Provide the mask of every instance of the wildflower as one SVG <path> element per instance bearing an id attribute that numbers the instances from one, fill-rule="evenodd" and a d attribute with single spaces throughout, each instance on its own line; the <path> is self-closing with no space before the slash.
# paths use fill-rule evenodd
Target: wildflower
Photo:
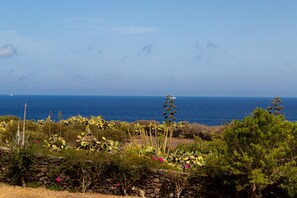
<path id="1" fill-rule="evenodd" d="M 152 160 L 155 161 L 157 160 L 157 157 L 154 156 L 153 158 L 152 156 Z"/>
<path id="2" fill-rule="evenodd" d="M 163 163 L 164 161 L 165 160 L 161 157 L 159 157 L 158 161 L 159 159 L 159 162 Z"/>
<path id="3" fill-rule="evenodd" d="M 32 142 L 36 143 L 39 143 L 41 141 L 37 139 Z"/>
<path id="4" fill-rule="evenodd" d="M 120 185 L 120 183 L 116 183 L 116 187 L 119 187 Z"/>
<path id="5" fill-rule="evenodd" d="M 60 183 L 61 182 L 61 178 L 59 177 L 58 177 L 54 180 L 58 183 Z"/>
<path id="6" fill-rule="evenodd" d="M 185 169 L 189 169 L 191 165 L 189 164 L 185 164 Z"/>

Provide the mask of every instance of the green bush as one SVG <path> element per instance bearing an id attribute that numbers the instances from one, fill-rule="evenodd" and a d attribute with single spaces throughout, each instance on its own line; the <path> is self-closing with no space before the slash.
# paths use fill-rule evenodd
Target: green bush
<path id="1" fill-rule="evenodd" d="M 64 138 L 71 147 L 75 147 L 79 146 L 79 145 L 76 140 L 77 140 L 77 136 L 81 134 L 81 133 L 85 131 L 85 127 L 83 130 L 79 129 L 66 128 L 68 129 L 62 132 L 62 137 L 64 137 Z"/>
<path id="2" fill-rule="evenodd" d="M 25 186 L 27 181 L 26 180 L 30 174 L 30 169 L 31 167 L 35 162 L 34 156 L 35 150 L 34 144 L 29 146 L 12 148 L 11 153 L 11 154 L 8 159 L 9 163 L 9 177 L 8 177 L 11 183 L 18 184 Z"/>
<path id="3" fill-rule="evenodd" d="M 119 184 L 120 187 L 123 193 L 123 195 L 128 195 L 128 194 L 131 190 L 133 186 L 134 185 L 143 180 L 149 175 L 150 168 L 154 166 L 155 162 L 151 159 L 150 158 L 142 157 L 137 154 L 129 153 L 126 154 L 122 153 L 121 155 L 117 155 L 114 159 L 115 159 L 112 163 L 110 167 L 110 173 L 113 174 L 113 178 L 118 178 L 113 182 Z"/>
<path id="4" fill-rule="evenodd" d="M 101 138 L 101 140 L 99 140 L 91 133 L 82 133 L 82 134 L 77 136 L 77 141 L 79 144 L 78 148 L 76 149 L 81 149 L 89 151 L 98 152 L 109 152 L 110 154 L 114 154 L 118 152 L 118 143 L 117 141 L 109 140 L 104 137 Z"/>
<path id="5" fill-rule="evenodd" d="M 68 181 L 73 189 L 79 189 L 83 192 L 85 192 L 91 187 L 97 183 L 103 182 L 103 176 L 106 169 L 109 165 L 110 159 L 111 161 L 113 157 L 109 155 L 101 153 L 89 153 L 88 155 L 83 151 L 71 150 L 71 149 L 63 152 L 62 155 L 64 159 L 61 166 L 59 171 L 59 175 L 64 175 L 68 177 Z"/>
<path id="6" fill-rule="evenodd" d="M 20 119 L 16 116 L 10 115 L 6 115 L 4 116 L 0 116 L 0 122 L 5 121 L 3 122 L 8 122 L 12 120 L 16 121 Z"/>
<path id="7" fill-rule="evenodd" d="M 196 173 L 196 177 L 201 179 L 204 176 L 205 185 L 214 189 L 220 194 L 233 194 L 238 196 L 259 197 L 272 197 L 279 196 L 286 197 L 290 196 L 294 198 L 297 194 L 296 187 L 296 176 L 291 174 L 296 170 L 296 159 L 297 155 L 296 148 L 296 124 L 286 121 L 282 115 L 275 116 L 267 111 L 259 108 L 254 110 L 251 116 L 247 116 L 241 121 L 233 121 L 227 129 L 223 133 L 220 139 L 212 142 L 209 148 L 209 153 L 205 159 L 205 166 L 200 168 Z"/>
<path id="8" fill-rule="evenodd" d="M 46 121 L 41 127 L 41 131 L 49 137 L 53 134 L 59 134 L 60 132 L 60 127 L 59 123 L 52 122 L 50 121 Z"/>
<path id="9" fill-rule="evenodd" d="M 171 165 L 178 168 L 180 170 L 186 171 L 191 169 L 191 170 L 195 169 L 200 166 L 204 166 L 205 164 L 203 155 L 197 151 L 187 151 L 176 149 L 175 151 L 170 153 L 167 159 L 167 160 L 170 164 Z"/>
<path id="10" fill-rule="evenodd" d="M 128 138 L 128 136 L 127 132 L 119 129 L 110 130 L 112 129 L 105 129 L 107 130 L 102 130 L 99 132 L 98 133 L 98 139 L 102 139 L 100 138 L 104 137 L 111 140 L 121 142 L 126 142 Z"/>
<path id="11" fill-rule="evenodd" d="M 67 143 L 63 137 L 62 137 L 57 134 L 54 134 L 50 136 L 51 137 L 45 140 L 44 141 L 47 147 L 52 151 L 58 152 L 62 150 L 67 150 L 69 148 Z"/>

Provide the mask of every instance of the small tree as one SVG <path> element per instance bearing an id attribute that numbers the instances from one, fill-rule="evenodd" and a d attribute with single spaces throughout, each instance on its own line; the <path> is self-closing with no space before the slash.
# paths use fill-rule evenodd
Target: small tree
<path id="1" fill-rule="evenodd" d="M 276 116 L 263 109 L 257 108 L 252 114 L 252 116 L 245 117 L 242 121 L 235 121 L 223 134 L 223 139 L 226 144 L 226 151 L 224 155 L 229 164 L 229 174 L 233 176 L 233 181 L 237 190 L 243 192 L 243 191 L 248 192 L 249 197 L 255 198 L 262 197 L 262 194 L 268 187 L 275 188 L 285 179 L 282 168 L 287 167 L 293 160 L 291 156 L 293 153 L 291 149 L 290 143 L 293 138 L 294 130 L 293 124 L 283 119 L 283 116 Z"/>

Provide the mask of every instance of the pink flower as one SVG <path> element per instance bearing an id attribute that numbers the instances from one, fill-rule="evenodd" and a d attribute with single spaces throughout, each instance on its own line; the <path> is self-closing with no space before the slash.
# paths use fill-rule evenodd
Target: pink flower
<path id="1" fill-rule="evenodd" d="M 157 160 L 157 157 L 154 156 L 153 158 L 152 156 L 152 160 L 155 161 Z"/>
<path id="2" fill-rule="evenodd" d="M 160 156 L 158 160 L 162 163 L 164 162 L 164 159 L 161 157 Z"/>
<path id="3" fill-rule="evenodd" d="M 120 183 L 116 183 L 116 187 L 119 187 L 120 185 Z"/>
<path id="4" fill-rule="evenodd" d="M 37 140 L 37 139 L 32 142 L 37 143 L 41 142 L 39 141 L 41 140 Z"/>
<path id="5" fill-rule="evenodd" d="M 61 182 L 61 178 L 59 177 L 58 177 L 54 180 L 58 183 L 60 183 Z"/>
<path id="6" fill-rule="evenodd" d="M 185 164 L 185 169 L 188 169 L 192 166 L 190 164 Z"/>

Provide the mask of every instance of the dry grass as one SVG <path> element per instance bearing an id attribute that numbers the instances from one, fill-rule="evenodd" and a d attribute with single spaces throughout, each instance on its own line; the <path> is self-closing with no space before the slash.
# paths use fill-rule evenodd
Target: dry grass
<path id="1" fill-rule="evenodd" d="M 195 138 L 193 137 L 198 136 L 201 138 L 205 140 L 210 140 L 211 138 L 211 134 L 218 134 L 222 132 L 225 128 L 225 126 L 209 126 L 201 124 L 195 123 L 189 123 L 184 127 L 183 127 L 182 131 L 179 132 L 179 135 L 181 135 L 185 138 Z"/>
<path id="2" fill-rule="evenodd" d="M 195 140 L 193 139 L 188 139 L 176 138 L 172 138 L 171 147 L 171 148 L 175 148 L 180 144 L 190 144 L 195 142 Z M 136 144 L 140 145 L 142 144 L 142 140 L 140 136 L 136 136 L 135 135 L 134 140 Z M 134 142 L 129 143 L 131 144 L 135 143 Z"/>
<path id="3" fill-rule="evenodd" d="M 24 188 L 17 186 L 12 186 L 2 183 L 0 183 L 0 198 L 119 198 L 123 196 L 106 195 L 102 194 L 90 193 L 71 193 L 67 191 L 56 191 L 50 190 L 43 188 Z M 134 198 L 131 196 L 125 196 L 128 198 Z"/>

